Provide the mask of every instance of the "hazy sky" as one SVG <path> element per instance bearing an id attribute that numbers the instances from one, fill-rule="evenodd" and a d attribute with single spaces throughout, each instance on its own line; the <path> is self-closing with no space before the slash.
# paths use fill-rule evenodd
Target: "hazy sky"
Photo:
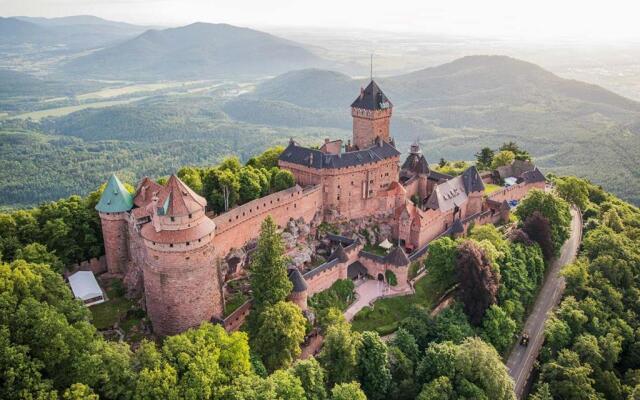
<path id="1" fill-rule="evenodd" d="M 357 28 L 392 31 L 402 31 L 541 39 L 558 37 L 591 40 L 627 40 L 640 41 L 640 0 L 393 0 L 312 0 L 65 0 L 0 0 L 0 15 L 56 16 L 90 14 L 117 20 L 145 24 L 180 25 L 197 21 L 224 22 L 253 27 L 284 26 L 307 26 L 346 29 Z"/>

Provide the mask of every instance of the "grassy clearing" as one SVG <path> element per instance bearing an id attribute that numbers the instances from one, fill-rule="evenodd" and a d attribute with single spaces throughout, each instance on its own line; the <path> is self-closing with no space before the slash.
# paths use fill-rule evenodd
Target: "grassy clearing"
<path id="1" fill-rule="evenodd" d="M 443 292 L 442 288 L 435 284 L 428 273 L 427 275 L 418 281 L 415 286 L 416 291 L 413 295 L 380 299 L 376 301 L 372 307 L 366 307 L 356 314 L 352 322 L 353 329 L 357 331 L 377 331 L 379 334 L 384 335 L 394 332 L 398 327 L 399 322 L 409 316 L 412 305 L 419 305 L 429 309 L 433 307 Z"/>
<path id="2" fill-rule="evenodd" d="M 76 96 L 76 99 L 80 101 L 98 99 L 107 99 L 142 92 L 150 92 L 179 87 L 186 87 L 194 85 L 194 84 L 203 83 L 202 81 L 186 81 L 184 82 L 164 82 L 145 84 L 136 84 L 119 87 L 112 87 Z"/>
<path id="3" fill-rule="evenodd" d="M 132 301 L 124 297 L 119 289 L 114 284 L 105 289 L 109 299 L 105 302 L 89 308 L 93 316 L 93 323 L 99 331 L 100 330 L 111 328 L 116 322 L 119 322 L 125 318 L 129 310 L 133 308 L 133 304 Z M 121 325 L 125 329 L 125 323 L 130 322 L 125 320 Z"/>
<path id="4" fill-rule="evenodd" d="M 493 184 L 485 184 L 485 195 L 488 195 L 498 190 L 502 189 L 502 186 L 497 185 Z"/>
<path id="5" fill-rule="evenodd" d="M 124 100 L 120 100 L 96 102 L 79 105 L 54 108 L 30 112 L 17 115 L 10 117 L 16 119 L 31 119 L 35 122 L 47 117 L 56 117 L 63 116 L 79 111 L 90 108 L 102 108 L 125 104 L 144 99 L 144 97 L 138 97 Z"/>

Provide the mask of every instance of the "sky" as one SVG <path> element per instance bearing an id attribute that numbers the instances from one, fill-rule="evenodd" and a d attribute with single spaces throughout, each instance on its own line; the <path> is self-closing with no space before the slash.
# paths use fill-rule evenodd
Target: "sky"
<path id="1" fill-rule="evenodd" d="M 472 36 L 541 40 L 562 39 L 605 42 L 624 41 L 640 42 L 640 25 L 637 20 L 640 13 L 640 1 L 636 0 L 388 0 L 224 0 L 0 0 L 0 15 L 7 16 L 21 15 L 50 17 L 83 14 L 97 15 L 104 18 L 140 24 L 174 26 L 197 22 L 221 22 L 257 28 L 266 27 L 321 27 L 339 30 L 356 29 L 405 32 L 451 34 Z"/>

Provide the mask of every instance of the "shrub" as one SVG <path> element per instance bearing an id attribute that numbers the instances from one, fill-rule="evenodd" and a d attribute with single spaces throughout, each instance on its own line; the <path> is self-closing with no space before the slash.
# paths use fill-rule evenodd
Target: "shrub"
<path id="1" fill-rule="evenodd" d="M 387 283 L 391 286 L 397 286 L 397 278 L 394 272 L 390 270 L 386 270 L 385 272 L 385 276 Z"/>

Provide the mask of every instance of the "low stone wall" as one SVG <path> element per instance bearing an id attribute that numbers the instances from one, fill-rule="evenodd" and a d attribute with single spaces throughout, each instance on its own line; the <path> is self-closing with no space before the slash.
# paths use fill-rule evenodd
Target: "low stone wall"
<path id="1" fill-rule="evenodd" d="M 68 266 L 67 268 L 70 274 L 74 273 L 78 271 L 90 271 L 94 273 L 94 275 L 99 275 L 103 273 L 107 272 L 107 267 L 106 258 L 103 254 L 101 257 L 83 261 L 79 263 Z"/>
<path id="2" fill-rule="evenodd" d="M 515 200 L 519 200 L 526 196 L 529 191 L 535 188 L 542 190 L 546 189 L 545 188 L 545 182 L 538 182 L 534 183 L 521 183 L 507 187 L 501 189 L 494 192 L 488 196 L 489 199 L 500 202 L 505 201 Z"/>
<path id="3" fill-rule="evenodd" d="M 251 310 L 252 302 L 253 301 L 249 300 L 244 303 L 237 309 L 228 316 L 221 322 L 223 326 L 227 332 L 232 332 L 237 330 L 245 321 Z"/>
<path id="4" fill-rule="evenodd" d="M 327 262 L 304 274 L 303 276 L 308 286 L 308 294 L 309 296 L 327 289 L 339 279 L 347 279 L 347 269 L 350 264 L 358 260 L 358 255 L 362 246 L 356 243 L 353 243 L 344 249 L 349 260 L 342 262 L 336 259 Z"/>
<path id="5" fill-rule="evenodd" d="M 321 209 L 322 203 L 322 194 L 320 185 L 304 189 L 298 186 L 280 191 L 237 207 L 212 219 L 216 226 L 214 241 L 217 256 L 223 257 L 233 248 L 239 248 L 243 246 L 250 240 L 258 236 L 261 223 L 270 214 L 279 226 L 284 227 L 289 220 L 302 218 L 306 223 L 310 223 Z"/>

